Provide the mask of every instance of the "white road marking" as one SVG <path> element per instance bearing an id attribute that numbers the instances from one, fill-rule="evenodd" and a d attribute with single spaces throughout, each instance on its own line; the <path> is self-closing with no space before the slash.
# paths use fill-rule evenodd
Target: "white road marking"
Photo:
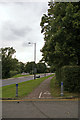
<path id="1" fill-rule="evenodd" d="M 41 98 L 42 92 L 39 94 L 39 98 Z"/>
<path id="2" fill-rule="evenodd" d="M 47 91 L 43 93 L 46 94 L 50 94 L 48 95 L 52 94 L 48 91 Z"/>

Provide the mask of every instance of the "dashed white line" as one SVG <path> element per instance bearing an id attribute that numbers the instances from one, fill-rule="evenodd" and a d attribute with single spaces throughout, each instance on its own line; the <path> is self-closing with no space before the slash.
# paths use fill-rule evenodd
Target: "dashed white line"
<path id="1" fill-rule="evenodd" d="M 41 98 L 42 92 L 40 92 L 39 97 L 40 98 Z"/>

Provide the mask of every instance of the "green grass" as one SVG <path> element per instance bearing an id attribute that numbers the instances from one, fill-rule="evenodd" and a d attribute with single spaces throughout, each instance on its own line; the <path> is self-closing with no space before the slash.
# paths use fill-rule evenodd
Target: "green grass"
<path id="1" fill-rule="evenodd" d="M 2 87 L 0 87 L 0 98 L 2 98 Z"/>
<path id="2" fill-rule="evenodd" d="M 30 75 L 24 75 L 18 74 L 12 77 L 13 78 L 21 77 L 28 76 Z"/>
<path id="3" fill-rule="evenodd" d="M 56 77 L 54 77 L 51 79 L 50 86 L 50 91 L 52 96 L 55 97 L 61 97 L 61 89 L 56 79 Z M 63 91 L 64 95 L 63 97 L 67 97 L 76 96 L 77 98 L 78 94 L 79 93 L 71 93 L 67 91 Z"/>
<path id="4" fill-rule="evenodd" d="M 30 74 L 28 75 L 24 75 L 18 74 L 11 77 L 7 78 L 3 79 L 5 80 L 6 79 L 6 80 L 10 78 L 14 78 L 23 77 L 30 76 Z"/>
<path id="5" fill-rule="evenodd" d="M 20 98 L 26 96 L 30 93 L 39 85 L 40 85 L 41 81 L 42 83 L 43 81 L 51 76 L 52 76 L 54 75 L 50 75 L 42 78 L 39 78 L 37 79 L 24 82 L 18 84 L 18 93 L 19 97 L 18 98 Z M 16 98 L 15 96 L 16 94 L 16 85 L 14 84 L 10 85 L 4 86 L 2 88 L 2 98 Z"/>
<path id="6" fill-rule="evenodd" d="M 25 75 L 24 75 L 19 74 L 15 75 L 9 78 L 13 78 L 24 77 L 32 75 L 33 75 L 35 74 L 31 74 Z M 38 74 L 38 73 L 37 72 L 37 74 Z M 44 74 L 44 73 L 43 72 L 43 74 Z"/>

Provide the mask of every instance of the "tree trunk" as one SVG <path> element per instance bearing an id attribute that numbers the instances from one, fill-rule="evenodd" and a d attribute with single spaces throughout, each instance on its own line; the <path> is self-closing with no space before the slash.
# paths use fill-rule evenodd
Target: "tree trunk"
<path id="1" fill-rule="evenodd" d="M 78 62 L 77 60 L 77 65 L 80 66 L 80 53 L 78 55 L 77 53 Z"/>

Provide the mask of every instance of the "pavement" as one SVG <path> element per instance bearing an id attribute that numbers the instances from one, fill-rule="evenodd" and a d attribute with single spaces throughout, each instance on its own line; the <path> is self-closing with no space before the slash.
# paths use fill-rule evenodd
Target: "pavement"
<path id="1" fill-rule="evenodd" d="M 54 100 L 56 101 L 3 101 L 2 104 L 2 118 L 78 118 L 78 101 L 58 101 Z"/>

